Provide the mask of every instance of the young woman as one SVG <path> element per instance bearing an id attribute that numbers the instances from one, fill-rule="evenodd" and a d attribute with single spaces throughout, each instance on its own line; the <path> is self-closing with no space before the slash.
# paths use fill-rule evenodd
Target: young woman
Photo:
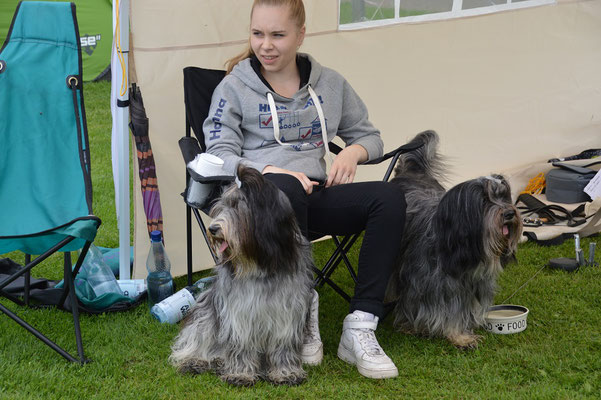
<path id="1" fill-rule="evenodd" d="M 380 347 L 374 333 L 383 311 L 383 297 L 399 248 L 405 220 L 405 198 L 398 186 L 382 182 L 353 183 L 357 164 L 382 155 L 383 145 L 379 131 L 370 123 L 365 105 L 344 78 L 333 70 L 323 67 L 309 55 L 297 52 L 305 37 L 305 14 L 302 0 L 255 0 L 252 9 L 248 50 L 228 62 L 228 74 L 214 92 L 211 109 L 204 125 L 207 151 L 223 159 L 225 169 L 234 174 L 239 163 L 258 169 L 289 197 L 302 231 L 309 238 L 308 232 L 342 235 L 365 231 L 358 263 L 358 281 L 348 314 L 344 320 L 338 356 L 345 361 L 357 366 L 360 373 L 370 378 L 389 378 L 399 375 L 396 366 Z M 317 321 L 317 292 L 307 326 L 305 343 L 302 354 L 304 362 L 317 365 L 324 356 Z M 336 136 L 340 136 L 347 146 L 332 161 L 330 169 L 326 171 L 325 157 L 330 157 L 327 145 Z"/>

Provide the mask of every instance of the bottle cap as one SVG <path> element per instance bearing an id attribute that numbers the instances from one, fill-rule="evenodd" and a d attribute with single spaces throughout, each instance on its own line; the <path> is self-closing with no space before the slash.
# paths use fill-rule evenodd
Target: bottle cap
<path id="1" fill-rule="evenodd" d="M 156 231 L 152 231 L 150 237 L 151 235 L 151 241 L 154 242 L 160 242 L 162 237 L 162 235 L 161 231 L 155 230 Z"/>

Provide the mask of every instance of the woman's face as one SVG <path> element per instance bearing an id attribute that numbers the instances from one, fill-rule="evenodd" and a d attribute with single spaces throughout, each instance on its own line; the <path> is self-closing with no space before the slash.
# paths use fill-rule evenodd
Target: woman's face
<path id="1" fill-rule="evenodd" d="M 255 7 L 252 13 L 250 35 L 250 44 L 253 51 L 259 60 L 265 72 L 270 73 L 278 73 L 284 71 L 289 71 L 290 68 L 296 68 L 296 51 L 303 41 L 305 32 L 304 26 L 299 30 L 295 22 L 290 18 L 289 8 L 285 6 L 266 6 L 262 5 Z"/>

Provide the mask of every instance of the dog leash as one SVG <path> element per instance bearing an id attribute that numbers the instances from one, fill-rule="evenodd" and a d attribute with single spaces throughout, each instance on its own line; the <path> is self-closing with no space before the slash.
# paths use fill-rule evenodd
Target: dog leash
<path id="1" fill-rule="evenodd" d="M 517 289 L 507 298 L 500 304 L 506 304 L 506 302 L 510 299 L 519 291 L 525 286 L 541 272 L 546 266 L 547 265 L 543 265 L 535 274 L 526 281 Z"/>

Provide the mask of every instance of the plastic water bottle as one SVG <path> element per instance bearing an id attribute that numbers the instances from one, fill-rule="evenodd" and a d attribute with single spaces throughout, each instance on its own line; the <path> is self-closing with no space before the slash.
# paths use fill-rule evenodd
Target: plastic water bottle
<path id="1" fill-rule="evenodd" d="M 152 308 L 155 304 L 170 296 L 174 293 L 174 286 L 173 279 L 170 273 L 170 262 L 166 252 L 162 243 L 162 235 L 160 231 L 153 231 L 151 234 L 151 245 L 146 264 L 147 269 L 149 273 L 147 277 L 147 285 L 149 306 Z"/>
<path id="2" fill-rule="evenodd" d="M 151 310 L 151 314 L 162 323 L 167 323 L 174 324 L 178 322 L 186 316 L 200 294 L 210 286 L 214 279 L 214 275 L 209 277 L 203 278 L 192 285 L 182 289 L 173 295 L 154 305 Z"/>
<path id="3" fill-rule="evenodd" d="M 96 246 L 91 245 L 82 265 L 82 278 L 84 275 L 95 296 L 98 297 L 107 293 L 112 293 L 123 294 L 111 269 L 104 261 L 100 251 Z"/>

